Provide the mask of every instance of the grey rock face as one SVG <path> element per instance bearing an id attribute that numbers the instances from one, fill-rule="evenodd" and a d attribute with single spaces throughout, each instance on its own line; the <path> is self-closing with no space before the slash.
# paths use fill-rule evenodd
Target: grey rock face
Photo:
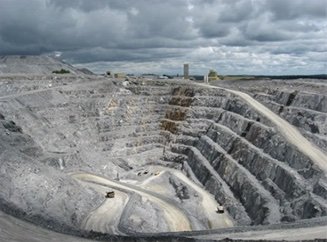
<path id="1" fill-rule="evenodd" d="M 219 196 L 216 196 L 217 200 L 225 205 L 233 217 L 241 223 L 246 223 L 246 217 L 249 216 L 253 224 L 276 223 L 284 221 L 291 221 L 318 216 L 325 216 L 327 210 L 324 200 L 320 200 L 326 190 L 321 185 L 325 176 L 313 162 L 285 140 L 282 134 L 268 121 L 250 107 L 235 98 L 229 99 L 232 95 L 218 90 L 216 96 L 208 98 L 206 93 L 202 100 L 205 91 L 194 89 L 196 99 L 192 104 L 192 108 L 186 116 L 185 123 L 181 124 L 178 132 L 184 135 L 183 139 L 176 138 L 177 146 L 174 151 L 187 155 L 188 162 L 198 179 L 211 192 L 215 194 L 219 191 Z M 295 93 L 293 97 L 279 96 L 281 101 L 291 105 L 296 98 Z M 234 206 L 226 202 L 226 194 L 232 195 L 229 199 L 240 201 L 240 206 Z M 196 119 L 203 124 L 202 131 L 198 130 L 199 124 L 195 120 Z M 223 184 L 231 189 L 223 190 Z M 247 215 L 238 216 L 244 211 Z M 216 179 L 218 175 L 221 180 Z"/>
<path id="2" fill-rule="evenodd" d="M 72 74 L 82 74 L 83 72 L 77 70 L 69 64 L 65 63 L 48 56 L 32 56 L 26 55 L 28 56 L 0 56 L 0 74 L 4 74 L 8 75 L 13 74 L 17 75 L 18 74 L 27 75 L 25 74 L 44 75 L 48 75 L 53 73 L 51 72 L 63 69 L 68 70 Z"/>
<path id="3" fill-rule="evenodd" d="M 272 110 L 277 113 L 286 120 L 295 126 L 312 142 L 327 152 L 327 143 L 326 139 L 327 133 L 326 129 L 327 125 L 327 117 L 326 113 L 327 105 L 326 90 L 325 86 L 319 86 L 319 83 L 315 84 L 315 82 L 310 82 L 310 86 L 305 89 L 302 89 L 294 85 L 289 88 L 280 90 L 275 90 L 273 89 L 267 90 L 265 95 L 255 93 L 254 97 L 266 105 Z M 315 89 L 319 87 L 319 91 Z M 293 88 L 293 92 L 289 90 Z"/>
<path id="4" fill-rule="evenodd" d="M 0 124 L 0 157 L 1 161 L 0 166 L 0 183 L 1 190 L 0 199 L 1 207 L 7 212 L 13 214 L 19 214 L 25 219 L 41 225 L 45 227 L 49 227 L 59 231 L 78 230 L 83 219 L 93 208 L 94 204 L 100 204 L 100 197 L 95 191 L 82 189 L 77 182 L 48 166 L 46 166 L 39 160 L 47 159 L 41 148 L 36 144 L 30 136 L 23 134 L 20 127 L 15 125 L 13 121 L 2 120 Z"/>
<path id="5" fill-rule="evenodd" d="M 179 169 L 196 180 L 221 203 L 237 225 L 268 225 L 327 216 L 326 195 L 326 176 L 314 162 L 286 140 L 281 132 L 273 125 L 271 121 L 237 96 L 225 90 L 210 89 L 181 81 L 155 81 L 137 80 L 121 82 L 96 76 L 82 76 L 43 77 L 33 76 L 28 80 L 21 77 L 0 77 L 0 202 L 3 209 L 24 219 L 65 232 L 81 230 L 84 219 L 104 201 L 104 196 L 91 188 L 85 187 L 69 176 L 70 172 L 83 171 L 118 180 L 130 180 L 141 182 L 143 178 L 138 174 L 142 169 L 142 176 L 151 175 L 143 171 L 154 165 Z M 326 112 L 323 93 L 304 94 L 299 90 L 259 93 L 261 87 L 257 86 L 253 96 L 291 123 L 299 128 L 304 135 L 324 149 Z M 141 198 L 135 195 L 134 204 L 129 203 L 120 225 L 127 231 L 134 231 L 138 225 L 141 232 L 147 232 L 155 226 L 158 232 L 168 229 L 169 225 L 156 218 L 162 217 L 160 209 L 149 202 L 147 210 Z M 199 199 L 194 199 L 193 191 L 177 178 L 169 177 L 168 181 L 174 200 L 187 207 L 204 221 L 203 215 L 191 203 L 199 203 Z M 252 93 L 247 84 L 242 84 L 244 91 Z M 204 222 L 197 228 L 209 228 Z M 233 89 L 232 85 L 223 84 Z M 186 165 L 191 168 L 188 173 Z"/>

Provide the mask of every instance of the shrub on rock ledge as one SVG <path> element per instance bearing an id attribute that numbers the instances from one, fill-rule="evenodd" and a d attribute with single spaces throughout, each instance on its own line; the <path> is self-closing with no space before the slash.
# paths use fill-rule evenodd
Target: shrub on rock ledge
<path id="1" fill-rule="evenodd" d="M 56 70 L 51 73 L 58 74 L 66 74 L 70 73 L 70 71 L 65 69 L 60 69 L 62 70 Z"/>

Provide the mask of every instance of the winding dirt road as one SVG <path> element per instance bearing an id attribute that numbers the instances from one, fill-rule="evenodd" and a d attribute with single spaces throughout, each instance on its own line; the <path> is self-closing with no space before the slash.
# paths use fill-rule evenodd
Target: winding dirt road
<path id="1" fill-rule="evenodd" d="M 210 226 L 211 229 L 215 229 L 222 228 L 231 227 L 234 225 L 232 220 L 229 216 L 227 212 L 222 214 L 218 214 L 214 212 L 219 205 L 212 195 L 201 187 L 192 181 L 185 175 L 181 172 L 181 171 L 169 168 L 164 168 L 164 170 L 159 174 L 162 175 L 167 172 L 171 173 L 173 175 L 196 191 L 200 196 L 202 199 L 201 204 L 202 202 L 202 208 L 203 208 L 207 219 L 208 219 Z M 161 170 L 162 168 L 163 167 L 157 166 L 153 166 L 157 168 L 157 170 Z"/>
<path id="2" fill-rule="evenodd" d="M 192 230 L 190 222 L 183 212 L 180 209 L 169 202 L 164 200 L 158 195 L 129 184 L 123 184 L 119 182 L 110 180 L 96 175 L 85 173 L 77 173 L 72 175 L 72 177 L 79 181 L 95 184 L 129 192 L 134 192 L 148 199 L 152 202 L 159 206 L 162 210 L 164 214 L 166 220 L 171 232 L 184 231 L 188 231 Z M 105 218 L 108 219 L 107 213 L 95 212 L 92 218 L 94 226 L 98 230 L 103 230 L 103 226 L 101 220 Z M 96 210 L 106 210 L 111 208 L 107 208 L 108 204 L 104 203 Z M 95 226 L 95 225 L 99 223 L 99 226 Z"/>
<path id="3" fill-rule="evenodd" d="M 192 225 L 190 221 L 183 211 L 173 200 L 169 200 L 167 197 L 152 191 L 142 188 L 142 184 L 145 187 L 149 183 L 166 173 L 176 177 L 182 182 L 197 192 L 201 199 L 201 206 L 208 220 L 208 226 L 212 229 L 224 228 L 233 226 L 233 222 L 228 213 L 218 214 L 215 211 L 218 205 L 219 205 L 211 194 L 206 191 L 201 187 L 193 182 L 181 172 L 174 169 L 158 166 L 154 166 L 155 169 L 161 173 L 157 176 L 153 176 L 147 179 L 140 184 L 140 187 L 131 184 L 119 182 L 108 179 L 95 175 L 87 173 L 77 173 L 71 174 L 72 177 L 85 185 L 93 187 L 96 190 L 104 194 L 109 189 L 116 189 L 115 199 L 108 199 L 99 207 L 89 214 L 82 225 L 83 229 L 97 231 L 105 233 L 125 234 L 118 229 L 120 220 L 131 193 L 136 193 L 147 199 L 160 207 L 164 214 L 164 218 L 169 226 L 169 232 L 186 231 L 192 231 Z"/>
<path id="4" fill-rule="evenodd" d="M 123 232 L 119 231 L 118 227 L 120 219 L 122 215 L 124 209 L 129 200 L 129 196 L 125 193 L 117 190 L 115 190 L 115 199 L 106 199 L 101 206 L 96 209 L 89 214 L 84 220 L 81 227 L 87 231 L 91 231 L 91 230 L 100 232 L 104 233 L 119 234 L 124 234 Z M 86 182 L 79 181 L 99 192 L 105 195 L 108 190 L 108 187 Z"/>

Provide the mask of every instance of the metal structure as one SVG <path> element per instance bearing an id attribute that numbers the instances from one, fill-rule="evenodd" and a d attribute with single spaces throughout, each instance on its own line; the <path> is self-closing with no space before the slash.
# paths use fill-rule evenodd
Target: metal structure
<path id="1" fill-rule="evenodd" d="M 184 64 L 184 79 L 189 79 L 189 64 Z"/>

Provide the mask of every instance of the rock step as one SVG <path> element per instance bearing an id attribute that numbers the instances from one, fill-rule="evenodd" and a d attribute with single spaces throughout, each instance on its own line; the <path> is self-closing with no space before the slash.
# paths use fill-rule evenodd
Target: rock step
<path id="1" fill-rule="evenodd" d="M 164 138 L 158 135 L 150 135 L 148 136 L 143 137 L 127 138 L 122 138 L 111 141 L 103 142 L 99 146 L 99 148 L 103 150 L 101 151 L 116 150 L 121 150 L 127 148 L 132 148 L 138 146 L 147 144 L 158 143 L 163 144 L 164 142 Z"/>
<path id="2" fill-rule="evenodd" d="M 144 87 L 128 87 L 128 90 L 132 92 L 135 95 L 154 96 L 160 96 L 171 95 L 171 90 L 170 88 L 154 87 L 153 86 L 148 88 Z"/>
<path id="3" fill-rule="evenodd" d="M 212 167 L 202 154 L 195 147 L 177 144 L 171 147 L 173 152 L 182 154 L 187 156 L 187 162 L 196 177 L 206 189 L 208 191 L 215 196 L 215 199 L 226 208 L 229 213 L 238 224 L 243 225 L 247 225 L 251 224 L 251 220 L 240 201 L 235 198 L 233 193 L 230 188 L 225 182 Z"/>
<path id="4" fill-rule="evenodd" d="M 121 131 L 123 130 L 116 130 L 104 132 L 100 132 L 99 135 L 99 140 L 105 141 L 118 138 L 120 137 L 122 138 L 131 137 L 146 136 L 150 134 L 159 134 L 160 130 L 159 123 L 158 123 L 154 125 L 131 126 L 124 126 L 124 132 Z"/>
<path id="5" fill-rule="evenodd" d="M 196 147 L 226 183 L 230 186 L 232 191 L 239 197 L 242 203 L 252 220 L 256 224 L 268 224 L 280 222 L 281 216 L 279 210 L 278 202 L 276 200 L 246 168 L 241 165 L 230 156 L 219 145 L 215 143 L 207 136 L 202 136 L 196 146 Z"/>
<path id="6" fill-rule="evenodd" d="M 214 124 L 208 132 L 207 136 L 224 149 L 230 155 L 236 160 L 250 171 L 258 180 L 262 181 L 269 179 L 274 182 L 283 192 L 287 194 L 284 198 L 291 197 L 298 197 L 305 193 L 306 190 L 310 189 L 310 183 L 305 180 L 300 174 L 285 163 L 275 159 L 258 148 L 244 138 L 238 135 L 226 127 L 219 124 Z M 237 147 L 237 150 L 234 148 Z"/>
<path id="7" fill-rule="evenodd" d="M 153 150 L 159 156 L 161 156 L 163 153 L 164 146 L 160 143 L 152 143 L 150 144 L 144 144 L 127 148 L 122 148 L 118 150 L 118 149 L 114 151 L 110 150 L 100 152 L 105 155 L 110 156 L 110 158 L 126 158 L 130 156 L 135 159 L 136 155 L 143 155 L 144 152 L 149 152 Z"/>
<path id="8" fill-rule="evenodd" d="M 310 132 L 305 131 L 302 133 L 304 137 L 308 139 L 311 143 L 313 143 L 318 147 L 325 151 L 326 154 L 327 152 L 327 137 L 315 134 L 310 133 Z"/>
<path id="9" fill-rule="evenodd" d="M 236 154 L 237 159 L 247 156 L 243 154 L 245 150 L 247 155 L 257 154 L 251 164 L 247 162 L 253 158 L 245 159 L 243 164 L 262 182 L 262 186 L 270 192 L 282 203 L 285 203 L 284 199 L 286 196 L 290 200 L 295 197 L 303 197 L 307 193 L 306 190 L 309 186 L 297 172 L 284 163 L 274 159 L 260 150 L 244 138 L 238 135 L 226 127 L 219 124 L 213 124 L 205 133 L 209 135 L 218 132 L 212 128 L 217 126 L 223 130 L 217 130 L 220 133 L 225 130 L 232 135 L 224 139 L 222 138 L 218 139 L 223 145 L 227 143 L 225 139 L 235 141 L 236 140 L 242 141 L 236 146 L 243 147 L 241 152 Z M 197 137 L 190 137 L 186 135 L 179 135 L 174 138 L 170 138 L 175 142 L 192 146 L 196 143 Z M 293 221 L 296 215 L 293 215 L 295 209 L 286 210 L 283 219 L 289 220 L 292 216 Z M 249 167 L 253 168 L 262 167 L 273 167 L 269 170 L 268 175 L 264 175 L 267 171 L 264 169 L 259 170 L 251 169 Z M 190 124 L 196 124 L 196 120 L 187 120 L 188 122 L 186 126 Z M 214 122 L 207 120 L 207 127 Z M 311 204 L 305 197 L 302 201 Z M 206 123 L 201 120 L 200 124 Z M 182 134 L 185 133 L 181 127 Z M 267 164 L 264 166 L 261 164 L 263 163 Z M 191 126 L 189 130 L 193 130 Z M 278 186 L 274 183 L 277 182 Z M 207 144 L 203 146 L 209 146 Z M 299 205 L 295 206 L 299 208 Z"/>
<path id="10" fill-rule="evenodd" d="M 181 153 L 175 152 L 174 152 L 171 150 L 164 147 L 163 154 L 162 161 L 167 162 L 171 162 L 176 165 L 182 164 L 188 160 L 188 156 Z"/>
<path id="11" fill-rule="evenodd" d="M 225 113 L 236 116 L 240 119 L 243 119 L 251 121 L 260 122 L 264 125 L 268 127 L 272 127 L 272 124 L 267 118 L 253 110 L 249 108 L 247 112 L 243 111 L 243 112 L 239 111 L 236 109 L 229 108 L 219 104 L 213 101 L 214 105 L 207 104 L 205 100 L 202 100 L 202 104 L 198 101 L 194 101 L 191 105 L 191 109 L 182 105 L 173 104 L 169 104 L 169 110 L 174 110 L 184 112 L 188 112 L 187 115 L 193 117 L 205 117 L 209 119 L 219 119 L 222 114 Z M 200 98 L 196 99 L 200 101 Z"/>
<path id="12" fill-rule="evenodd" d="M 297 107 L 309 109 L 325 113 L 327 113 L 327 96 L 325 95 L 315 93 L 311 93 L 300 91 L 294 91 L 290 92 L 282 91 L 276 91 L 272 93 L 271 94 L 272 101 L 273 101 L 282 105 L 292 106 Z"/>
<path id="13" fill-rule="evenodd" d="M 232 114 L 226 112 L 222 112 L 221 115 L 216 122 L 222 125 L 227 127 L 238 135 L 243 137 L 254 145 L 261 149 L 275 159 L 284 161 L 288 163 L 290 167 L 300 171 L 305 177 L 309 177 L 318 172 L 320 172 L 319 168 L 316 168 L 313 163 L 309 158 L 305 156 L 294 147 L 286 141 L 284 137 L 283 137 L 275 131 L 275 129 L 267 127 L 261 123 L 245 119 L 241 116 Z M 204 119 L 211 120 L 208 118 L 202 118 L 206 116 L 205 112 L 198 116 L 202 123 Z"/>
<path id="14" fill-rule="evenodd" d="M 160 124 L 161 116 L 157 115 L 159 116 L 145 117 L 138 117 L 140 118 L 136 120 L 132 120 L 135 122 L 128 122 L 127 120 L 119 119 L 119 118 L 114 120 L 106 119 L 101 120 L 97 122 L 96 127 L 97 125 L 97 131 L 102 133 L 103 132 L 109 132 L 114 130 L 121 129 L 124 127 L 129 127 L 133 126 L 134 127 L 138 127 L 144 125 Z"/>
<path id="15" fill-rule="evenodd" d="M 327 113 L 322 112 L 306 108 L 301 107 L 289 106 L 288 107 L 278 103 L 268 100 L 259 98 L 257 99 L 264 104 L 277 114 L 278 114 L 283 118 L 295 126 L 303 129 L 315 134 L 319 134 L 327 136 L 327 130 L 326 126 L 327 120 Z"/>
<path id="16" fill-rule="evenodd" d="M 209 127 L 215 124 L 221 128 L 222 130 L 218 132 L 215 139 L 224 143 L 221 144 L 225 150 L 231 149 L 231 144 L 230 140 L 234 140 L 237 138 L 243 138 L 255 147 L 259 148 L 261 152 L 265 153 L 274 159 L 283 162 L 306 178 L 310 178 L 315 174 L 321 173 L 320 169 L 314 165 L 312 161 L 301 153 L 294 147 L 286 142 L 283 137 L 282 137 L 271 128 L 267 128 L 263 125 L 261 123 L 241 120 L 239 124 L 237 125 L 227 121 L 216 123 L 210 120 L 200 119 L 199 123 L 206 123 L 208 127 L 206 132 L 208 132 Z M 282 153 L 275 152 L 282 147 L 283 148 Z M 192 126 L 187 129 L 192 132 Z M 184 133 L 185 134 L 193 136 L 192 134 Z M 196 123 L 192 119 L 192 123 Z"/>
<path id="17" fill-rule="evenodd" d="M 177 144 L 172 147 L 172 151 L 174 152 L 183 154 L 187 156 L 187 163 L 191 168 L 196 177 L 206 189 L 208 191 L 215 196 L 215 199 L 226 208 L 229 213 L 233 218 L 239 225 L 247 225 L 251 224 L 251 220 L 242 204 L 239 200 L 235 198 L 233 193 L 230 188 L 226 183 L 213 168 L 203 155 L 195 147 L 182 145 Z"/>
<path id="18" fill-rule="evenodd" d="M 116 141 L 122 139 L 133 139 L 142 138 L 150 136 L 156 136 L 154 135 L 160 136 L 160 130 L 157 129 L 153 130 L 146 130 L 142 132 L 135 132 L 137 131 L 131 132 L 126 132 L 125 130 L 123 134 L 122 131 L 119 131 L 108 133 L 105 135 L 100 134 L 99 137 L 100 136 L 98 140 L 101 144 L 101 142 Z"/>
<path id="19" fill-rule="evenodd" d="M 264 128 L 264 129 L 268 129 L 272 127 L 268 126 L 267 126 L 258 121 L 249 119 L 237 114 L 227 111 L 218 108 L 214 110 L 210 109 L 194 110 L 192 114 L 191 113 L 192 118 L 195 118 L 201 120 L 211 120 L 224 125 L 228 127 L 235 132 L 239 134 L 243 134 L 241 133 L 244 132 L 244 127 L 248 126 L 250 123 L 251 125 L 254 123 Z"/>
<path id="20" fill-rule="evenodd" d="M 265 129 L 261 126 L 256 125 L 258 124 L 253 124 L 250 129 L 247 133 L 245 137 L 248 141 L 258 148 L 263 150 L 264 153 L 269 154 L 273 158 L 277 160 L 282 161 L 286 163 L 291 167 L 299 172 L 303 176 L 306 178 L 310 178 L 315 174 L 321 174 L 322 172 L 310 159 L 301 152 L 294 146 L 285 140 L 285 138 L 283 137 L 273 129 Z"/>
<path id="21" fill-rule="evenodd" d="M 304 180 L 302 176 L 284 162 L 279 161 L 273 158 L 268 154 L 265 153 L 244 138 L 238 135 L 231 130 L 224 126 L 211 122 L 211 126 L 202 132 L 202 136 L 206 134 L 209 137 L 224 149 L 229 151 L 233 158 L 247 167 L 248 170 L 260 180 L 269 179 L 279 182 L 277 187 L 279 187 L 290 196 L 299 196 L 305 192 L 305 190 L 312 189 L 312 185 Z M 201 134 L 196 128 L 196 134 L 189 134 L 188 132 L 194 130 L 190 128 L 186 131 L 182 128 L 183 135 L 177 136 L 174 140 L 179 143 L 183 143 L 189 145 L 193 145 L 197 142 L 197 137 Z M 287 177 L 287 183 L 284 183 L 285 181 L 277 179 L 275 172 L 283 173 L 283 177 Z M 235 152 L 236 150 L 232 149 L 232 147 L 238 147 L 239 152 Z M 263 167 L 266 169 L 258 170 L 258 167 Z M 263 162 L 266 166 L 262 166 Z M 265 168 L 270 167 L 269 170 Z M 277 193 L 276 196 L 280 196 Z"/>
<path id="22" fill-rule="evenodd" d="M 306 183 L 301 182 L 301 178 L 294 181 L 288 172 L 287 169 L 283 170 L 277 167 L 277 169 L 272 171 L 271 175 L 273 175 L 271 179 L 260 179 L 262 184 L 263 188 L 267 190 L 276 196 L 276 193 L 279 193 L 276 199 L 280 201 L 278 203 L 286 207 L 289 203 L 290 209 L 283 209 L 283 215 L 282 220 L 293 221 L 298 219 L 302 219 L 306 218 L 305 206 L 316 206 L 317 212 L 314 216 L 321 216 L 326 212 L 325 208 L 318 200 L 313 198 L 313 195 L 310 195 L 312 190 L 312 186 L 311 185 L 311 189 L 306 187 Z M 217 154 L 212 154 L 208 158 L 210 163 L 218 160 L 219 163 L 225 160 L 229 156 L 229 161 L 231 157 L 222 149 L 219 145 L 220 152 L 217 157 Z M 210 145 L 213 146 L 216 144 L 207 136 L 202 136 L 199 142 L 200 146 L 203 139 L 207 141 L 201 145 L 204 152 L 200 151 L 205 155 L 210 153 L 205 150 L 210 149 Z M 252 164 L 259 170 L 255 170 L 257 176 L 256 177 L 252 177 L 252 181 L 262 174 L 262 170 L 269 168 L 269 163 L 267 166 L 260 164 Z M 245 165 L 248 167 L 243 167 L 248 169 L 249 164 L 248 161 L 239 165 Z M 213 151 L 217 150 L 217 147 L 212 149 Z M 279 187 L 275 187 L 277 183 Z M 247 175 L 248 178 L 252 176 Z M 279 195 L 281 198 L 277 199 Z M 241 157 L 243 157 L 241 153 Z M 239 149 L 243 150 L 242 148 Z"/>
<path id="23" fill-rule="evenodd" d="M 197 97 L 195 101 L 192 103 L 192 107 L 196 107 L 200 106 L 201 107 L 216 108 L 220 108 L 227 111 L 237 114 L 251 120 L 254 120 L 259 121 L 265 124 L 265 125 L 272 126 L 272 122 L 263 115 L 259 113 L 250 106 L 238 97 L 236 95 L 233 99 L 217 98 L 219 99 L 213 98 L 209 98 Z"/>

